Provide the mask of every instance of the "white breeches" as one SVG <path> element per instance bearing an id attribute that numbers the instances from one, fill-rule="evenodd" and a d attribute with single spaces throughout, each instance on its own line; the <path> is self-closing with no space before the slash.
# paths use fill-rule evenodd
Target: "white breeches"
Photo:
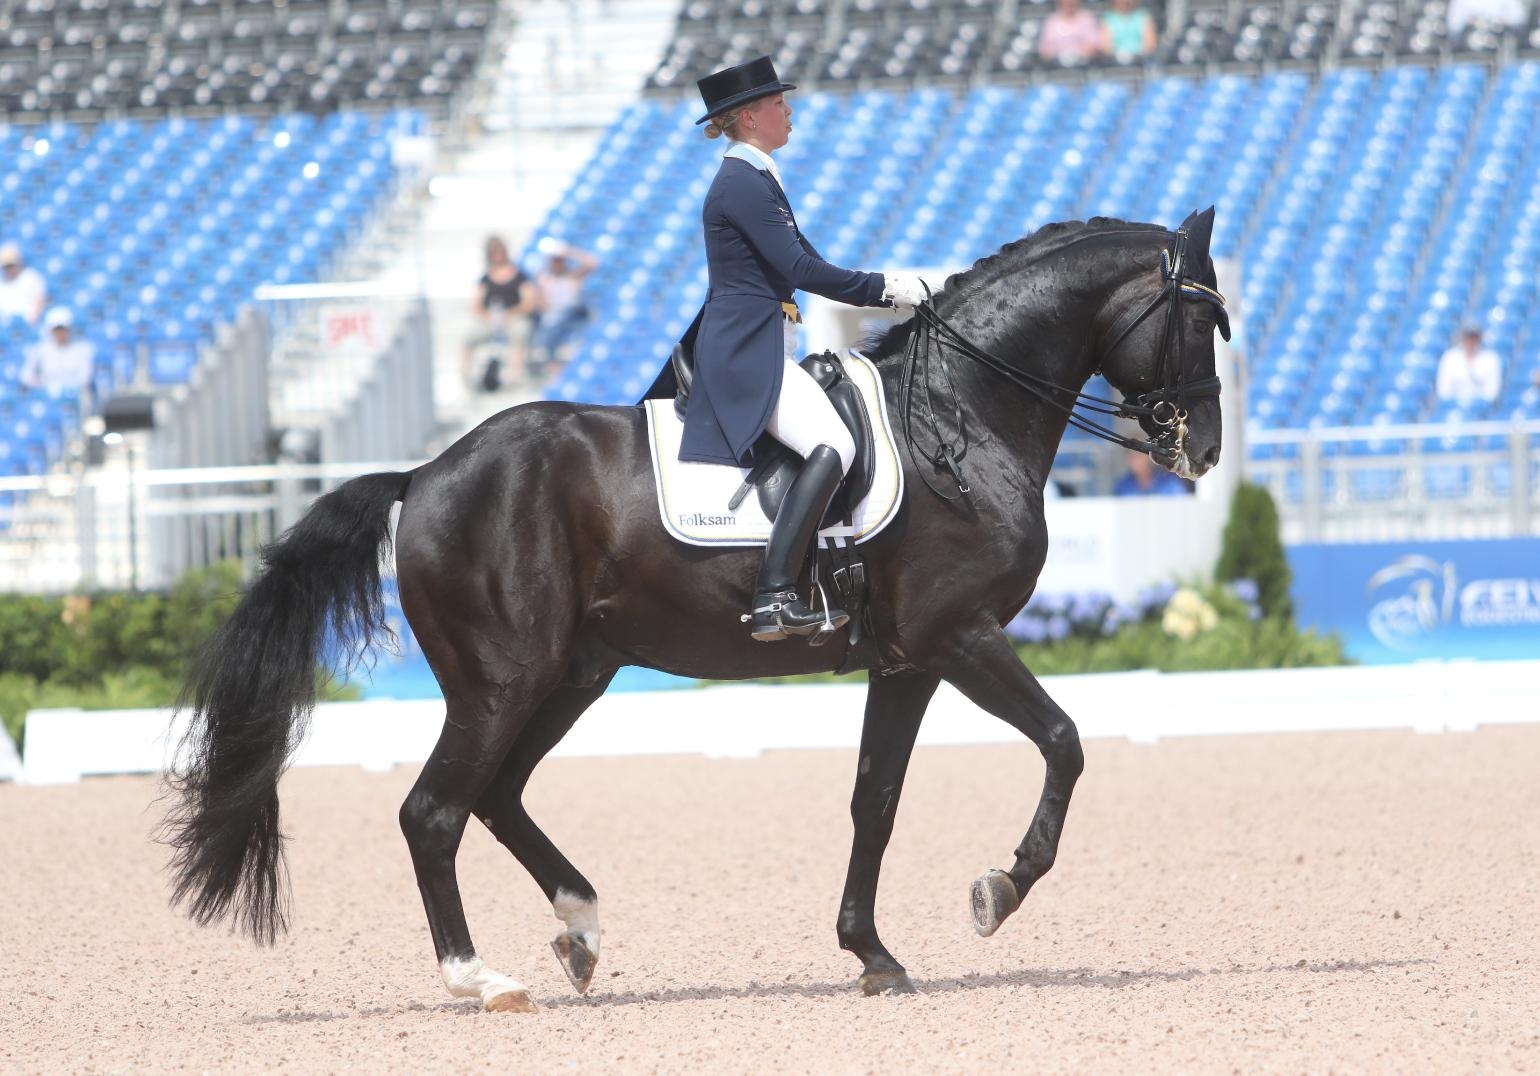
<path id="1" fill-rule="evenodd" d="M 805 458 L 819 445 L 828 445 L 838 453 L 843 473 L 848 472 L 855 459 L 855 446 L 851 434 L 816 381 L 788 356 L 784 361 L 783 381 L 778 400 L 767 426 L 767 432 Z"/>

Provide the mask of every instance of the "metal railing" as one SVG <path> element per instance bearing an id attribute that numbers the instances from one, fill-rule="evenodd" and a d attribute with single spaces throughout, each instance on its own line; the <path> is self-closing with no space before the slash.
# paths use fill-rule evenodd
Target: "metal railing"
<path id="1" fill-rule="evenodd" d="M 415 456 L 393 459 L 382 453 L 314 464 L 193 468 L 161 466 L 145 442 L 152 434 L 129 433 L 92 469 L 34 477 L 0 479 L 0 591 L 60 592 L 79 589 L 166 586 L 187 570 L 232 557 L 254 567 L 259 548 L 299 518 L 314 496 L 355 475 L 378 470 L 408 470 L 422 462 Z M 1245 431 L 1257 454 L 1244 465 L 1245 478 L 1269 487 L 1278 505 L 1285 542 L 1335 542 L 1502 537 L 1540 534 L 1540 422 L 1386 426 L 1345 429 Z M 1097 446 L 1106 456 L 1101 467 L 1088 459 L 1083 492 L 1100 492 L 1119 450 Z M 1213 493 L 1212 478 L 1200 482 L 1199 500 Z"/>
<path id="2" fill-rule="evenodd" d="M 1540 534 L 1540 421 L 1517 423 L 1498 422 L 1417 424 L 1299 430 L 1248 430 L 1247 438 L 1256 451 L 1246 465 L 1247 479 L 1269 488 L 1278 504 L 1285 542 L 1364 541 L 1509 537 Z"/>
<path id="3" fill-rule="evenodd" d="M 230 467 L 139 469 L 132 464 L 135 433 L 108 451 L 101 466 L 83 473 L 0 479 L 0 591 L 58 592 L 100 589 L 158 589 L 169 585 L 186 571 L 230 559 L 240 560 L 250 574 L 261 548 L 298 519 L 317 495 L 356 475 L 377 470 L 410 470 L 422 460 Z"/>

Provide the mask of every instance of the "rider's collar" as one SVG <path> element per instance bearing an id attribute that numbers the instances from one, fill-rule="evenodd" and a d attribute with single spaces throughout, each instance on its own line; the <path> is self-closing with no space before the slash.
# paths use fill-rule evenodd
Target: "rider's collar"
<path id="1" fill-rule="evenodd" d="M 725 158 L 735 158 L 743 160 L 762 171 L 768 171 L 784 189 L 784 183 L 778 168 L 771 155 L 745 142 L 733 141 L 724 155 Z"/>

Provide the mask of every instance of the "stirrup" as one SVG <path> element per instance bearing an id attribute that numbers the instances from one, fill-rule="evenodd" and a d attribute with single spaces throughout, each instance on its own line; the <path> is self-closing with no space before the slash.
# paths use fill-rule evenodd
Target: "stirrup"
<path id="1" fill-rule="evenodd" d="M 765 604 L 756 606 L 752 613 L 740 615 L 740 622 L 752 622 L 751 637 L 757 641 L 777 641 L 792 635 L 811 636 L 810 645 L 821 645 L 849 622 L 849 616 L 841 610 L 829 608 L 826 604 L 821 617 L 811 609 L 802 604 L 795 588 L 786 590 L 766 592 L 755 596 L 769 599 Z M 789 624 L 782 612 L 797 618 Z"/>
<path id="2" fill-rule="evenodd" d="M 820 577 L 819 566 L 820 560 L 816 546 L 812 557 L 811 574 L 812 582 L 823 612 L 823 619 L 809 639 L 809 646 L 815 647 L 824 645 L 842 628 L 849 622 L 850 618 L 846 612 L 832 607 Z"/>

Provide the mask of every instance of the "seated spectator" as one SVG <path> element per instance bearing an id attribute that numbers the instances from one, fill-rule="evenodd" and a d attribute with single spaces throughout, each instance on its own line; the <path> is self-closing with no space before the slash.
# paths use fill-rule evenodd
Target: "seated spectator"
<path id="1" fill-rule="evenodd" d="M 589 320 L 590 310 L 581 297 L 585 278 L 598 266 L 597 258 L 592 254 L 552 239 L 541 241 L 540 249 L 549 255 L 546 264 L 537 275 L 538 297 L 530 360 L 533 371 L 544 373 L 559 359 L 559 354 Z"/>
<path id="2" fill-rule="evenodd" d="M 1158 496 L 1185 495 L 1192 492 L 1192 487 L 1187 481 L 1154 463 L 1148 454 L 1131 449 L 1127 454 L 1127 472 L 1114 484 L 1112 492 L 1114 496 Z"/>
<path id="3" fill-rule="evenodd" d="M 522 381 L 526 362 L 531 314 L 539 304 L 538 286 L 510 259 L 506 244 L 500 237 L 491 236 L 485 242 L 485 270 L 479 281 L 471 309 L 476 322 L 464 342 L 462 372 L 469 383 L 472 377 L 476 349 L 497 342 L 508 349 L 502 357 L 490 359 L 486 369 L 475 381 L 486 391 L 496 391 L 505 379 L 502 364 L 506 362 L 508 379 Z"/>
<path id="4" fill-rule="evenodd" d="M 1112 8 L 1102 14 L 1102 51 L 1120 64 L 1137 63 L 1152 56 L 1156 49 L 1157 39 L 1154 18 L 1141 6 L 1135 6 L 1135 0 L 1113 0 Z"/>
<path id="5" fill-rule="evenodd" d="M 46 300 L 46 285 L 42 277 L 35 269 L 25 265 L 18 245 L 8 242 L 0 246 L 0 322 L 17 317 L 34 326 L 42 315 Z"/>
<path id="6" fill-rule="evenodd" d="M 44 321 L 44 332 L 39 342 L 28 349 L 20 374 L 22 386 L 33 389 L 68 390 L 86 394 L 93 374 L 94 349 L 89 342 L 73 338 L 72 313 L 65 307 L 57 306 L 49 310 Z"/>
<path id="7" fill-rule="evenodd" d="M 1498 30 L 1518 28 L 1524 24 L 1527 14 L 1525 0 L 1450 0 L 1446 18 L 1450 37 L 1456 38 L 1469 26 L 1479 26 Z"/>
<path id="8" fill-rule="evenodd" d="M 1461 330 L 1457 343 L 1443 355 L 1438 368 L 1436 390 L 1439 399 L 1466 407 L 1476 403 L 1491 404 L 1500 394 L 1502 377 L 1501 361 L 1494 351 L 1482 346 L 1482 330 L 1480 326 L 1468 323 Z"/>
<path id="9" fill-rule="evenodd" d="M 1038 43 L 1039 55 L 1045 60 L 1067 66 L 1082 65 L 1103 54 L 1103 32 L 1101 24 L 1094 15 L 1080 8 L 1079 0 L 1056 0 L 1056 11 L 1044 20 Z"/>

